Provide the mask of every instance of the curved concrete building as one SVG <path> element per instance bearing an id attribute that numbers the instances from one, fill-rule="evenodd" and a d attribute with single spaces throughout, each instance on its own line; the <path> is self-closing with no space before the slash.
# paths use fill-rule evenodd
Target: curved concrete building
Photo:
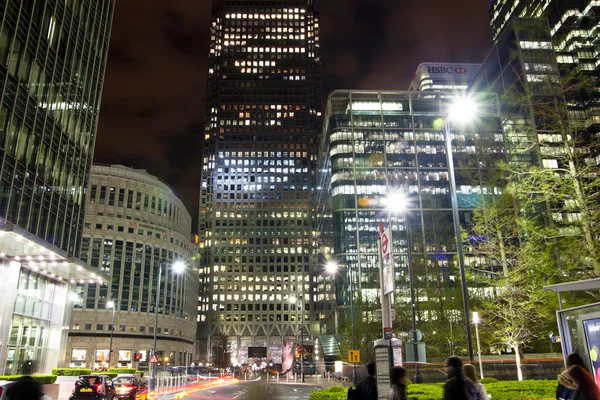
<path id="1" fill-rule="evenodd" d="M 183 204 L 168 185 L 145 171 L 117 165 L 107 166 L 93 165 L 89 189 L 86 196 L 87 203 L 81 252 L 81 259 L 111 275 L 111 282 L 100 286 L 81 284 L 73 295 L 74 307 L 72 311 L 65 365 L 69 366 L 102 369 L 108 366 L 114 303 L 114 325 L 110 366 L 147 368 L 153 343 L 156 299 L 159 270 L 162 266 L 158 313 L 157 348 L 160 362 L 169 365 L 190 365 L 194 353 L 196 329 L 198 285 L 198 270 L 194 256 L 196 247 L 191 241 L 191 218 Z M 183 260 L 185 272 L 177 274 L 172 265 Z M 141 361 L 135 362 L 134 353 L 141 353 Z"/>

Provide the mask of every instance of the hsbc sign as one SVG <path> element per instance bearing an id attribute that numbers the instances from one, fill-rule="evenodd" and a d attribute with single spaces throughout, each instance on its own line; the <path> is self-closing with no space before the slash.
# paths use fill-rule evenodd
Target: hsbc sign
<path id="1" fill-rule="evenodd" d="M 428 66 L 427 69 L 428 73 L 433 74 L 453 74 L 460 75 L 465 74 L 468 72 L 467 68 L 463 67 L 450 67 L 432 66 Z"/>

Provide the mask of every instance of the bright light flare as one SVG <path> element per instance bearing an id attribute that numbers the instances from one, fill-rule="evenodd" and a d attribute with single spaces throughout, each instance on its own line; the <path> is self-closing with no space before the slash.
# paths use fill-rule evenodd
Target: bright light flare
<path id="1" fill-rule="evenodd" d="M 387 209 L 392 212 L 400 212 L 405 211 L 408 207 L 408 199 L 405 193 L 401 191 L 390 193 L 384 201 Z"/>
<path id="2" fill-rule="evenodd" d="M 106 305 L 108 309 L 114 309 L 115 307 L 115 302 L 113 301 L 108 301 Z"/>
<path id="3" fill-rule="evenodd" d="M 331 274 L 335 273 L 337 271 L 338 267 L 337 263 L 334 261 L 328 261 L 326 264 L 326 271 Z"/>
<path id="4" fill-rule="evenodd" d="M 176 261 L 173 265 L 173 271 L 178 274 L 183 272 L 185 268 L 185 263 L 182 261 Z"/>
<path id="5" fill-rule="evenodd" d="M 296 303 L 297 299 L 295 296 L 291 296 L 290 298 L 289 296 L 289 303 Z"/>
<path id="6" fill-rule="evenodd" d="M 477 114 L 477 106 L 473 99 L 466 97 L 460 97 L 456 99 L 450 106 L 448 114 L 448 118 L 452 121 L 458 123 L 467 123 L 473 120 Z"/>

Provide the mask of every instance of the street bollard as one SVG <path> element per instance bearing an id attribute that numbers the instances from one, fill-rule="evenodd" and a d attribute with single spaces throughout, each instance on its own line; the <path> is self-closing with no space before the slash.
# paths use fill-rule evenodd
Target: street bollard
<path id="1" fill-rule="evenodd" d="M 269 381 L 269 375 L 271 374 L 267 373 L 266 380 L 268 384 Z"/>
<path id="2" fill-rule="evenodd" d="M 277 376 L 277 383 L 279 383 L 280 375 L 278 371 Z"/>

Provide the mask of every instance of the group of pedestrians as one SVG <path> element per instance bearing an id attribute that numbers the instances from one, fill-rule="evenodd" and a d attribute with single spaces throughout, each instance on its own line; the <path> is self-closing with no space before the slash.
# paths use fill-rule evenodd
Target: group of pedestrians
<path id="1" fill-rule="evenodd" d="M 463 364 L 462 359 L 456 356 L 451 356 L 446 359 L 444 369 L 448 376 L 444 386 L 443 400 L 488 400 L 489 396 L 484 385 L 478 381 L 475 367 L 470 364 Z M 567 369 L 558 376 L 558 385 L 556 393 L 556 400 L 600 400 L 600 391 L 593 377 L 589 373 L 584 361 L 577 353 L 571 353 L 566 360 Z M 349 400 L 378 400 L 378 395 L 375 363 L 372 362 L 366 365 L 368 376 L 358 384 L 357 388 L 349 391 Z M 391 387 L 389 393 L 388 400 L 408 400 L 406 389 L 408 381 L 407 370 L 401 366 L 390 369 L 390 381 Z"/>

